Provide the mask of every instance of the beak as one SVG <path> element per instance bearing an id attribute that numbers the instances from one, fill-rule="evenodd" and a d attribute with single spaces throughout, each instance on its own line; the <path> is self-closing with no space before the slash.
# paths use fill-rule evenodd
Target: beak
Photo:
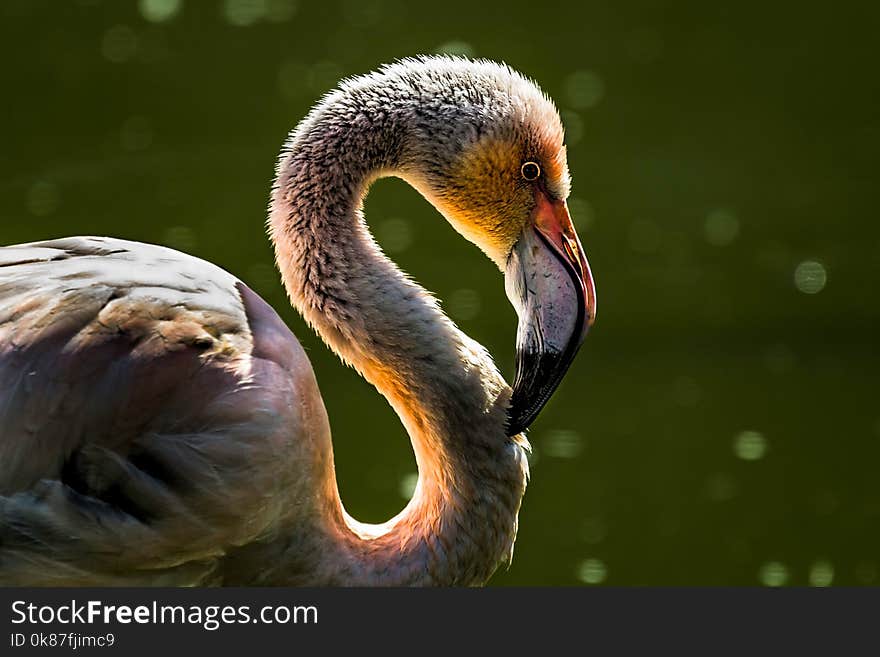
<path id="1" fill-rule="evenodd" d="M 519 317 L 516 356 L 516 374 L 508 417 L 507 435 L 513 436 L 522 432 L 532 423 L 560 383 L 579 349 L 596 314 L 596 294 L 590 269 L 564 201 L 551 202 L 539 190 L 532 223 L 526 227 L 510 254 L 505 271 L 505 290 Z"/>

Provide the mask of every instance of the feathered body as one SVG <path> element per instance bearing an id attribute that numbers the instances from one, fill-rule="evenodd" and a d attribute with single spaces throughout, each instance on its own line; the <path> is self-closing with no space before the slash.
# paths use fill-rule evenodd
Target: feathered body
<path id="1" fill-rule="evenodd" d="M 528 202 L 529 187 L 507 170 L 529 154 L 542 156 L 551 193 L 564 199 L 569 187 L 561 127 L 552 103 L 531 83 L 505 66 L 450 57 L 401 61 L 370 75 L 349 79 L 321 102 L 291 134 L 279 159 L 268 228 L 290 300 L 333 350 L 377 387 L 395 409 L 412 438 L 420 477 L 413 498 L 402 512 L 381 526 L 360 524 L 345 513 L 337 490 L 328 422 L 313 372 L 301 347 L 274 311 L 235 277 L 210 264 L 165 248 L 104 238 L 73 238 L 0 249 L 0 584 L 113 584 L 455 585 L 484 583 L 511 554 L 527 472 L 525 437 L 505 435 L 505 419 L 511 391 L 484 349 L 460 331 L 441 311 L 431 296 L 386 258 L 369 233 L 360 208 L 371 182 L 384 175 L 400 176 L 422 192 L 458 230 L 502 266 L 528 218 L 516 208 Z"/>

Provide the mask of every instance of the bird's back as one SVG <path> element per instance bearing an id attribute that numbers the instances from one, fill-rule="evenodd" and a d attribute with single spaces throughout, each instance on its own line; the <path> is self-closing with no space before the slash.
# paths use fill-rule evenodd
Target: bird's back
<path id="1" fill-rule="evenodd" d="M 291 496 L 306 483 L 305 464 L 315 462 L 317 441 L 302 440 L 305 432 L 325 433 L 326 419 L 311 369 L 299 344 L 272 309 L 230 274 L 208 263 L 162 247 L 102 238 L 72 238 L 0 249 L 0 584 L 153 584 L 207 583 L 216 577 L 217 565 L 229 549 L 256 541 L 285 520 Z"/>

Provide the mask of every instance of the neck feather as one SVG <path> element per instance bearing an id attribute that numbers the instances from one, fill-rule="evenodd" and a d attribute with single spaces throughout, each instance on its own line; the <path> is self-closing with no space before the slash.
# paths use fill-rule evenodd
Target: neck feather
<path id="1" fill-rule="evenodd" d="M 423 132 L 414 129 L 407 108 L 416 104 L 401 94 L 372 104 L 367 89 L 348 89 L 327 98 L 291 135 L 279 162 L 271 205 L 269 227 L 282 277 L 293 304 L 338 355 L 354 367 L 387 398 L 409 432 L 420 475 L 414 496 L 402 512 L 382 525 L 365 525 L 350 518 L 341 503 L 330 455 L 316 531 L 325 546 L 326 562 L 311 565 L 316 581 L 344 584 L 481 584 L 511 555 L 518 512 L 527 477 L 526 442 L 505 437 L 505 410 L 511 392 L 484 349 L 456 328 L 425 290 L 405 276 L 379 249 L 364 222 L 361 204 L 371 182 L 382 175 L 397 175 L 417 185 L 417 165 L 408 154 Z"/>

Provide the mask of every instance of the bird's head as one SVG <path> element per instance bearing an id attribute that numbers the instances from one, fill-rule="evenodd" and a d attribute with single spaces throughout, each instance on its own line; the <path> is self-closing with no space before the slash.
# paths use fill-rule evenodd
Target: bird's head
<path id="1" fill-rule="evenodd" d="M 516 374 L 508 420 L 508 435 L 518 434 L 530 425 L 562 380 L 596 315 L 596 297 L 591 272 L 565 203 L 570 187 L 563 127 L 554 103 L 532 82 L 507 67 L 489 61 L 474 62 L 457 58 L 404 61 L 405 83 L 417 87 L 423 101 L 412 120 L 417 135 L 408 157 L 409 178 L 462 235 L 482 249 L 504 272 L 506 292 L 519 317 L 516 358 Z"/>

